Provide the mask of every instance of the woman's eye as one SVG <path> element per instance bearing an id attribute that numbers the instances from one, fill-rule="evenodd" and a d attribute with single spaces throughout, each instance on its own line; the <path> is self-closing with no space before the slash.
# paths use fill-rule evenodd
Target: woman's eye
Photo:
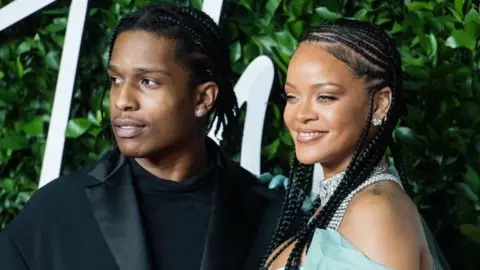
<path id="1" fill-rule="evenodd" d="M 296 101 L 298 99 L 295 95 L 291 94 L 287 94 L 286 93 L 282 94 L 282 96 L 286 101 L 291 103 Z"/>
<path id="2" fill-rule="evenodd" d="M 324 103 L 327 102 L 334 101 L 338 99 L 337 97 L 333 96 L 332 96 L 321 95 L 317 97 L 317 101 Z"/>

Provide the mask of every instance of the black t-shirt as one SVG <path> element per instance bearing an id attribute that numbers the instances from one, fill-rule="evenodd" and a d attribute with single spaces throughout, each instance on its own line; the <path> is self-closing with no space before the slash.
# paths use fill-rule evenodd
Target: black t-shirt
<path id="1" fill-rule="evenodd" d="M 212 163 L 208 170 L 200 175 L 178 182 L 158 178 L 141 167 L 135 160 L 130 159 L 136 181 L 136 186 L 139 203 L 143 218 L 143 223 L 153 265 L 155 270 L 196 270 L 200 269 L 210 218 L 213 199 L 214 183 L 217 177 L 216 162 Z"/>

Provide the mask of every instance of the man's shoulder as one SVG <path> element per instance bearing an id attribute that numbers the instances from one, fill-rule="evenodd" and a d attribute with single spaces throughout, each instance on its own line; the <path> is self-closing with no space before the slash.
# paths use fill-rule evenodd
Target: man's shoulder
<path id="1" fill-rule="evenodd" d="M 70 173 L 59 177 L 51 181 L 42 187 L 37 190 L 29 201 L 46 200 L 50 200 L 58 196 L 63 197 L 68 197 L 68 194 L 73 191 L 84 188 L 88 184 L 91 177 L 88 174 L 88 167 L 86 167 Z"/>
<path id="2" fill-rule="evenodd" d="M 79 170 L 58 178 L 50 182 L 37 190 L 23 207 L 15 218 L 5 229 L 11 233 L 20 232 L 27 230 L 32 230 L 35 228 L 41 228 L 59 219 L 68 218 L 76 211 L 79 206 L 83 204 L 84 199 L 83 195 L 85 186 L 89 184 L 89 182 L 93 182 L 92 178 L 88 174 L 84 168 Z"/>
<path id="3" fill-rule="evenodd" d="M 267 185 L 259 181 L 258 177 L 232 160 L 227 163 L 230 163 L 228 167 L 228 173 L 233 176 L 237 184 L 242 184 L 245 188 L 249 190 L 253 193 L 267 199 L 275 199 L 282 198 L 285 193 L 283 188 L 273 189 L 269 189 Z"/>

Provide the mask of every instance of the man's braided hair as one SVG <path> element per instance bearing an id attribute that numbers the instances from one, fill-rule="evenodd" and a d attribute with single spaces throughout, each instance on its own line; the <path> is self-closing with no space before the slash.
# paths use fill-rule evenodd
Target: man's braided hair
<path id="1" fill-rule="evenodd" d="M 193 88 L 202 83 L 210 81 L 215 82 L 219 88 L 216 101 L 209 117 L 207 132 L 213 127 L 214 119 L 218 119 L 214 132 L 218 132 L 220 126 L 224 126 L 222 137 L 226 138 L 225 133 L 230 129 L 226 127 L 237 124 L 238 110 L 237 102 L 232 83 L 232 71 L 230 63 L 229 47 L 224 38 L 218 25 L 206 14 L 199 10 L 187 7 L 181 7 L 159 4 L 147 6 L 139 10 L 126 15 L 121 18 L 111 38 L 109 46 L 108 63 L 110 61 L 114 44 L 120 34 L 127 31 L 147 31 L 175 41 L 175 57 L 185 65 L 189 72 L 189 86 Z M 107 79 L 102 97 L 102 103 L 109 86 L 109 80 Z"/>

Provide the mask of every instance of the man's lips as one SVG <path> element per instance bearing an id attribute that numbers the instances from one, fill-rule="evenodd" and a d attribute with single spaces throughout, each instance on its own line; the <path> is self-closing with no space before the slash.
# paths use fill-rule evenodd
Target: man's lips
<path id="1" fill-rule="evenodd" d="M 137 136 L 141 134 L 146 127 L 147 125 L 138 121 L 133 120 L 131 119 L 121 118 L 117 118 L 113 120 L 112 125 L 113 125 L 115 134 L 120 138 L 132 138 Z"/>

